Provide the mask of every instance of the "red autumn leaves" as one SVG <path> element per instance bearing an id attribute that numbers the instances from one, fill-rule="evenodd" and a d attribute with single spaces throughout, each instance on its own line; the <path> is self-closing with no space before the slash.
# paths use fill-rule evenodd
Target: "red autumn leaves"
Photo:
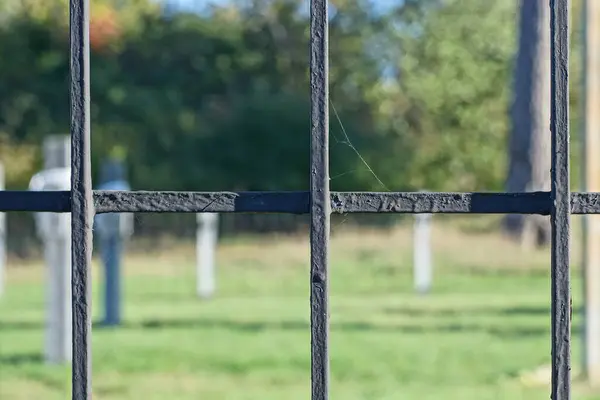
<path id="1" fill-rule="evenodd" d="M 90 45 L 93 50 L 98 51 L 104 50 L 121 35 L 121 28 L 118 20 L 117 13 L 115 10 L 106 6 L 93 8 L 91 14 L 89 31 L 90 37 Z"/>

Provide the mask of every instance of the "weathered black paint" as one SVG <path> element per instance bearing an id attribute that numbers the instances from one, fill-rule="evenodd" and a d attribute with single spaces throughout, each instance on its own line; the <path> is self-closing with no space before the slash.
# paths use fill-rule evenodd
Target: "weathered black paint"
<path id="1" fill-rule="evenodd" d="M 310 0 L 310 75 L 311 97 L 311 150 L 310 203 L 311 227 L 310 231 L 311 261 L 310 279 L 311 331 L 311 364 L 312 400 L 326 400 L 329 396 L 329 325 L 328 288 L 329 284 L 328 269 L 330 225 L 331 204 L 329 182 L 329 145 L 328 141 L 329 131 L 329 107 L 328 73 L 329 69 L 328 52 L 328 8 L 327 0 Z"/>
<path id="2" fill-rule="evenodd" d="M 23 211 L 36 212 L 41 212 L 45 211 L 52 212 L 70 212 L 71 208 L 71 197 L 69 191 L 42 191 L 38 192 L 20 191 L 0 191 L 0 210 L 7 212 L 19 212 Z"/>
<path id="3" fill-rule="evenodd" d="M 551 259 L 551 324 L 552 328 L 551 341 L 552 370 L 551 399 L 556 400 L 570 400 L 571 396 L 571 325 L 570 310 L 571 298 L 569 256 L 570 218 L 569 148 L 569 82 L 568 78 L 569 56 L 569 0 L 550 0 L 551 52 L 551 115 L 550 119 L 551 135 L 551 153 L 552 157 L 551 170 L 551 197 L 552 203 L 551 216 L 552 236 Z"/>
<path id="4" fill-rule="evenodd" d="M 89 0 L 70 0 L 70 52 L 71 144 L 71 203 L 72 225 L 72 272 L 73 354 L 72 377 L 72 399 L 85 400 L 91 399 L 91 299 L 90 270 L 92 250 L 92 225 L 94 208 L 92 195 L 90 149 L 90 71 L 89 22 Z"/>
<path id="5" fill-rule="evenodd" d="M 73 346 L 72 399 L 83 400 L 91 399 L 90 295 L 89 270 L 91 255 L 91 226 L 94 212 L 190 212 L 263 212 L 311 214 L 311 321 L 312 399 L 328 399 L 329 362 L 328 351 L 328 253 L 330 213 L 455 213 L 508 214 L 515 213 L 550 215 L 552 224 L 552 399 L 557 400 L 570 400 L 570 323 L 569 236 L 570 214 L 600 214 L 600 193 L 569 193 L 568 58 L 569 35 L 568 30 L 569 0 L 550 0 L 551 16 L 552 113 L 551 118 L 552 142 L 552 187 L 550 192 L 522 193 L 405 193 L 329 192 L 328 149 L 328 53 L 327 0 L 311 0 L 311 11 L 311 186 L 308 192 L 92 192 L 90 175 L 89 9 L 88 0 L 70 0 L 71 25 L 71 86 L 72 184 L 70 192 L 40 192 L 0 191 L 0 212 L 27 211 L 71 212 L 73 237 Z"/>
<path id="6" fill-rule="evenodd" d="M 439 193 L 433 192 L 423 193 L 401 192 L 378 193 L 374 192 L 331 192 L 331 209 L 333 213 L 431 213 L 516 214 L 534 214 L 549 215 L 552 207 L 550 192 L 511 193 L 476 192 L 472 193 Z M 96 213 L 122 212 L 171 213 L 194 213 L 207 212 L 230 213 L 273 213 L 306 214 L 310 213 L 310 191 L 288 192 L 198 192 L 94 191 L 93 195 Z M 71 198 L 69 191 L 28 192 L 24 191 L 0 191 L 0 211 L 5 212 L 71 212 Z M 600 214 L 600 193 L 583 193 L 573 192 L 571 196 L 571 214 Z"/>

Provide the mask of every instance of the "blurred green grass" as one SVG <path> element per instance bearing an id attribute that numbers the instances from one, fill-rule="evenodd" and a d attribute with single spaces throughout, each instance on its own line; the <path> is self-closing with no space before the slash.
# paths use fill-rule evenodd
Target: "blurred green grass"
<path id="1" fill-rule="evenodd" d="M 423 297 L 412 293 L 410 231 L 404 227 L 390 232 L 348 231 L 333 236 L 331 260 L 331 399 L 361 399 L 493 399 L 549 399 L 548 384 L 526 374 L 550 363 L 549 251 L 523 252 L 516 246 L 491 233 L 466 233 L 447 225 L 434 228 L 435 285 L 432 294 Z M 273 238 L 224 242 L 219 249 L 218 294 L 212 301 L 199 300 L 195 294 L 194 253 L 190 245 L 175 243 L 129 255 L 126 261 L 124 325 L 117 329 L 95 328 L 93 332 L 93 399 L 268 399 L 305 400 L 310 398 L 310 359 L 308 245 L 306 237 Z M 35 266 L 10 268 L 6 295 L 0 301 L 0 399 L 69 399 L 69 368 L 44 366 L 41 358 L 44 313 L 43 268 Z M 575 378 L 574 399 L 600 399 L 600 396 Z M 99 268 L 94 266 L 94 315 L 97 320 L 100 313 Z M 574 273 L 575 306 L 580 305 L 578 273 Z M 578 367 L 580 347 L 577 335 L 572 359 Z M 575 311 L 574 334 L 578 335 L 581 314 Z"/>

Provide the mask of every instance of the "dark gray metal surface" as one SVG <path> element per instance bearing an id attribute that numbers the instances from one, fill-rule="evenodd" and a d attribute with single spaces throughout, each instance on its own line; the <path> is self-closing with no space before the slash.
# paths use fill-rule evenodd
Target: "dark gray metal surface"
<path id="1" fill-rule="evenodd" d="M 333 213 L 466 213 L 489 214 L 533 214 L 550 215 L 552 204 L 550 192 L 510 193 L 434 193 L 391 192 L 387 193 L 367 192 L 331 192 L 331 205 Z M 144 192 L 94 191 L 93 194 L 96 213 L 122 212 L 173 213 L 192 213 L 207 212 L 230 213 L 275 213 L 308 214 L 310 210 L 310 191 L 290 192 Z M 70 194 L 67 190 L 56 192 L 0 191 L 0 210 L 10 212 L 19 211 L 42 212 L 71 212 Z M 571 214 L 600 214 L 600 193 L 583 193 L 573 192 L 571 196 Z"/>
<path id="2" fill-rule="evenodd" d="M 332 213 L 461 213 L 500 214 L 512 213 L 549 215 L 552 204 L 549 192 L 511 193 L 434 193 L 390 192 L 386 193 L 368 192 L 331 192 Z M 96 213 L 115 212 L 266 212 L 302 214 L 310 213 L 310 192 L 94 192 Z M 572 193 L 571 208 L 573 214 L 600 214 L 600 193 Z M 0 209 L 2 204 L 2 192 L 0 192 Z"/>
<path id="3" fill-rule="evenodd" d="M 312 400 L 326 400 L 329 396 L 329 347 L 328 267 L 331 204 L 329 184 L 329 148 L 328 138 L 329 134 L 328 47 L 328 31 L 327 0 L 312 0 L 310 6 L 310 75 L 311 97 L 311 146 L 310 203 L 311 225 L 310 233 L 311 259 L 310 283 L 311 289 L 310 303 L 311 307 L 311 362 Z"/>
<path id="4" fill-rule="evenodd" d="M 552 236 L 551 261 L 551 294 L 552 332 L 551 336 L 552 372 L 552 400 L 569 400 L 571 396 L 571 298 L 569 256 L 570 218 L 569 150 L 569 82 L 568 78 L 569 58 L 569 0 L 550 0 L 551 16 L 550 20 L 551 30 L 551 131 L 552 135 L 551 148 L 552 157 L 551 172 L 551 193 L 552 205 L 551 214 Z"/>
<path id="5" fill-rule="evenodd" d="M 91 232 L 94 210 L 99 213 L 116 212 L 265 212 L 311 214 L 311 321 L 312 399 L 324 400 L 328 398 L 329 365 L 328 348 L 328 248 L 331 213 L 514 213 L 550 215 L 552 224 L 552 290 L 552 399 L 557 400 L 570 400 L 570 356 L 571 302 L 569 268 L 569 244 L 570 214 L 600 214 L 600 193 L 569 193 L 568 51 L 569 40 L 568 23 L 570 2 L 566 0 L 550 0 L 551 14 L 552 113 L 551 118 L 552 142 L 552 186 L 550 192 L 522 193 L 405 193 L 329 192 L 328 149 L 328 36 L 326 0 L 311 0 L 310 78 L 312 107 L 311 112 L 311 185 L 309 192 L 119 192 L 91 191 L 90 171 L 89 12 L 88 0 L 70 0 L 71 24 L 71 86 L 72 184 L 70 192 L 32 192 L 10 191 L 0 192 L 0 211 L 43 211 L 72 213 L 73 309 L 73 348 L 72 399 L 83 400 L 91 399 L 90 300 L 89 269 L 92 249 Z"/>
<path id="6" fill-rule="evenodd" d="M 72 293 L 73 329 L 72 399 L 87 400 L 91 398 L 91 288 L 89 276 L 92 250 L 92 229 L 94 207 L 92 195 L 90 151 L 90 79 L 89 16 L 89 0 L 70 0 L 70 67 L 71 125 L 70 129 L 72 145 L 71 152 L 71 202 L 72 224 Z"/>

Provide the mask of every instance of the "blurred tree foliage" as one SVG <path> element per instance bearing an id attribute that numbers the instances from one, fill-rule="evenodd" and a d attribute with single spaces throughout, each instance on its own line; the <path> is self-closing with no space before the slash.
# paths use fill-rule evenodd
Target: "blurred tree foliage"
<path id="1" fill-rule="evenodd" d="M 135 189 L 222 190 L 308 189 L 309 178 L 308 16 L 301 0 L 258 1 L 207 10 L 201 14 L 165 12 L 152 1 L 92 0 L 92 34 L 106 34 L 111 46 L 95 46 L 92 53 L 92 125 L 94 166 L 117 144 L 126 148 L 132 185 Z M 505 182 L 508 117 L 514 52 L 516 48 L 516 2 L 471 0 L 406 0 L 396 7 L 374 9 L 368 0 L 342 0 L 333 2 L 330 20 L 331 160 L 332 187 L 337 190 L 502 190 Z M 9 188 L 24 188 L 31 173 L 40 166 L 38 146 L 45 135 L 69 131 L 68 61 L 68 26 L 64 0 L 31 0 L 17 2 L 22 6 L 0 5 L 4 22 L 0 29 L 0 158 L 7 164 Z M 119 29 L 104 32 L 106 20 Z"/>

